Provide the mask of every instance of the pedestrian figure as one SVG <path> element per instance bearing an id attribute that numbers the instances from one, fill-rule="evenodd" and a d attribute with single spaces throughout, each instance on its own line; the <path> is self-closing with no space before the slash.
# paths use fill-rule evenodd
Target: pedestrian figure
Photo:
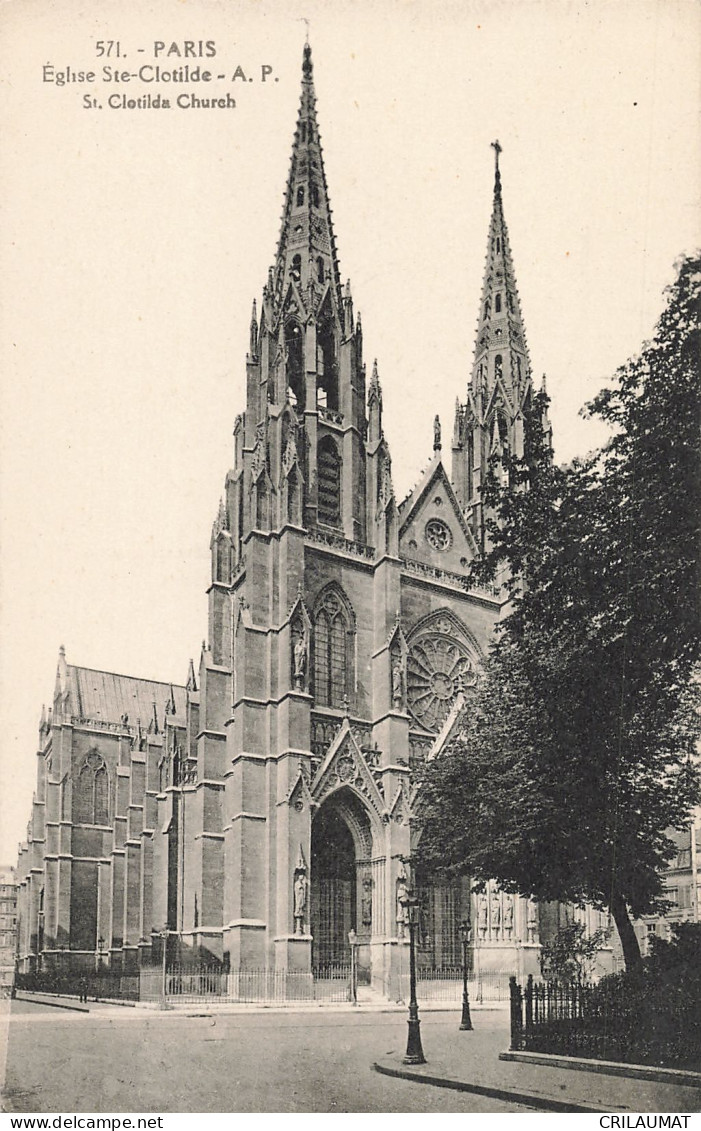
<path id="1" fill-rule="evenodd" d="M 88 983 L 87 978 L 83 975 L 80 979 L 79 987 L 80 993 L 80 1003 L 87 1003 L 88 997 Z"/>

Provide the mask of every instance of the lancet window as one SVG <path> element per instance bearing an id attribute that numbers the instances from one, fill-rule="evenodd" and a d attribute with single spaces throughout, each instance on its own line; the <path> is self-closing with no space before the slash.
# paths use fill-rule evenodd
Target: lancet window
<path id="1" fill-rule="evenodd" d="M 314 619 L 314 693 L 316 705 L 343 708 L 349 703 L 352 685 L 354 619 L 352 611 L 344 595 L 337 587 L 333 586 L 323 592 L 317 603 Z"/>
<path id="2" fill-rule="evenodd" d="M 105 760 L 94 750 L 89 752 L 79 772 L 74 808 L 74 823 L 106 825 L 109 818 L 108 796 L 109 792 L 109 779 Z"/>
<path id="3" fill-rule="evenodd" d="M 303 340 L 301 328 L 295 321 L 289 321 L 285 329 L 285 347 L 288 400 L 297 407 L 300 412 L 304 412 L 305 396 L 303 346 Z"/>

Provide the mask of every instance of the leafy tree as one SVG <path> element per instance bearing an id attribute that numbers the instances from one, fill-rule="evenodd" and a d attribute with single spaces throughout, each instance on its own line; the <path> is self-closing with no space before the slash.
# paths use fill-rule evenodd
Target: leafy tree
<path id="1" fill-rule="evenodd" d="M 543 943 L 540 953 L 540 967 L 544 978 L 564 984 L 582 983 L 588 975 L 598 952 L 607 942 L 610 932 L 604 928 L 594 931 L 591 935 L 587 935 L 585 926 L 580 922 L 569 922 L 559 928 L 555 935 Z"/>
<path id="2" fill-rule="evenodd" d="M 508 477 L 493 473 L 486 487 L 491 545 L 475 572 L 480 580 L 506 576 L 510 603 L 457 735 L 424 773 L 421 857 L 431 867 L 467 872 L 480 881 L 494 876 L 504 888 L 547 900 L 587 901 L 612 912 L 629 969 L 640 964 L 640 953 L 630 918 L 665 908 L 660 872 L 675 849 L 666 831 L 684 827 L 699 796 L 699 778 L 694 759 L 698 678 L 693 678 L 701 633 L 699 614 L 699 519 L 701 385 L 698 318 L 701 259 L 683 259 L 652 342 L 622 368 L 586 410 L 611 424 L 611 440 L 599 451 L 564 468 L 553 465 L 543 426 L 547 397 L 536 395 L 525 413 L 523 458 L 507 458 Z"/>

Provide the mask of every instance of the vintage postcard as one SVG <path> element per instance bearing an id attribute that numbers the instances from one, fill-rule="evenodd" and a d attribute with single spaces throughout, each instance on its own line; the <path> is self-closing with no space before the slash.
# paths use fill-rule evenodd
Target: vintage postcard
<path id="1" fill-rule="evenodd" d="M 544 389 L 554 459 L 563 465 L 604 443 L 607 428 L 579 411 L 653 333 L 678 261 L 699 246 L 698 5 L 690 0 L 340 0 L 148 0 L 19 0 L 0 9 L 0 209 L 1 441 L 2 982 L 5 989 L 4 1110 L 14 1113 L 226 1113 L 695 1111 L 690 1081 L 625 1080 L 498 1059 L 513 1043 L 513 989 L 540 975 L 540 949 L 560 924 L 559 911 L 490 880 L 481 890 L 415 866 L 420 768 L 454 736 L 504 606 L 503 592 L 469 572 L 488 538 L 482 493 L 492 458 L 523 454 L 523 416 Z M 587 937 L 609 928 L 605 910 L 587 906 L 575 915 Z M 688 859 L 689 917 L 699 919 L 695 846 Z M 621 950 L 608 934 L 599 973 L 621 968 Z M 410 1063 L 428 1062 L 413 1080 L 403 1062 L 409 1004 Z M 462 1083 L 457 1089 L 425 1082 L 426 1074 Z M 458 1027 L 468 1002 L 473 1032 Z"/>

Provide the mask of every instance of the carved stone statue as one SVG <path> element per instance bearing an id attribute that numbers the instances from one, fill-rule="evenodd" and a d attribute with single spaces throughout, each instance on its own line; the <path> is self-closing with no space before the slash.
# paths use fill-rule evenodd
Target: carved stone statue
<path id="1" fill-rule="evenodd" d="M 479 897 L 477 913 L 478 929 L 479 936 L 482 941 L 486 938 L 488 927 L 488 903 L 486 893 L 482 892 Z"/>
<path id="2" fill-rule="evenodd" d="M 441 451 L 441 428 L 440 419 L 437 414 L 434 418 L 433 432 L 434 430 L 434 441 L 433 445 L 434 451 Z"/>
<path id="3" fill-rule="evenodd" d="M 307 647 L 306 632 L 302 626 L 295 640 L 293 647 L 293 675 L 294 687 L 298 690 L 303 690 L 307 665 Z"/>
<path id="4" fill-rule="evenodd" d="M 395 655 L 392 660 L 392 705 L 397 708 L 403 707 L 403 671 L 400 657 Z"/>
<path id="5" fill-rule="evenodd" d="M 404 902 L 408 896 L 409 886 L 405 864 L 401 863 L 399 871 L 396 886 L 396 913 L 397 935 L 397 939 L 403 939 L 405 935 L 405 927 L 408 922 L 408 910 Z"/>
<path id="6" fill-rule="evenodd" d="M 304 935 L 304 923 L 307 899 L 308 885 L 306 874 L 302 871 L 298 871 L 294 883 L 294 913 L 295 935 Z"/>
<path id="7" fill-rule="evenodd" d="M 370 876 L 365 876 L 362 882 L 361 915 L 362 926 L 369 929 L 372 924 L 372 889 L 373 883 Z"/>
<path id="8" fill-rule="evenodd" d="M 499 891 L 492 892 L 491 903 L 491 920 L 492 936 L 494 939 L 498 938 L 501 921 L 501 900 Z"/>
<path id="9" fill-rule="evenodd" d="M 504 937 L 506 941 L 511 941 L 513 928 L 514 908 L 513 896 L 506 892 L 504 896 L 503 915 L 503 925 Z"/>
<path id="10" fill-rule="evenodd" d="M 537 942 L 538 924 L 538 907 L 537 903 L 534 899 L 529 898 L 527 906 L 527 942 L 533 944 Z"/>

